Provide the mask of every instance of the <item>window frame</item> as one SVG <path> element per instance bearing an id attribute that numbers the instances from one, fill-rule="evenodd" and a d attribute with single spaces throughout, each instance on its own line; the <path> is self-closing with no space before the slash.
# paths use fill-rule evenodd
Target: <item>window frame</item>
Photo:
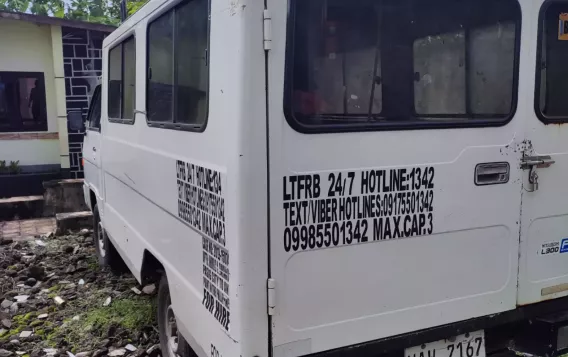
<path id="1" fill-rule="evenodd" d="M 518 105 L 519 75 L 519 69 L 521 46 L 521 34 L 523 23 L 521 6 L 518 0 L 513 0 L 518 12 L 515 24 L 515 47 L 514 52 L 511 109 L 506 117 L 498 118 L 493 117 L 489 118 L 481 114 L 471 116 L 457 115 L 419 115 L 423 118 L 437 118 L 441 119 L 454 118 L 456 120 L 446 120 L 434 122 L 423 120 L 417 120 L 411 117 L 402 120 L 381 122 L 328 124 L 320 124 L 308 125 L 297 119 L 292 106 L 294 96 L 293 91 L 295 29 L 296 3 L 302 0 L 289 0 L 289 9 L 287 17 L 284 81 L 283 110 L 284 116 L 290 127 L 301 134 L 318 134 L 352 132 L 387 131 L 434 129 L 456 129 L 465 128 L 498 127 L 507 125 L 516 115 Z M 561 0 L 546 0 L 550 1 L 563 1 Z M 464 118 L 475 118 L 468 120 Z"/>
<path id="2" fill-rule="evenodd" d="M 17 127 L 10 125 L 7 130 L 0 128 L 0 133 L 15 133 L 38 132 L 45 132 L 49 131 L 48 124 L 47 91 L 45 77 L 46 79 L 45 72 L 25 71 L 12 71 L 6 70 L 4 71 L 0 71 L 0 73 L 6 73 L 12 76 L 19 78 L 34 78 L 42 83 L 43 90 L 42 94 L 43 102 L 43 111 L 44 117 L 41 123 L 27 128 L 22 125 Z"/>
<path id="3" fill-rule="evenodd" d="M 117 47 L 121 45 L 121 98 L 120 107 L 121 117 L 124 115 L 123 110 L 124 88 L 124 48 L 123 44 L 128 41 L 132 39 L 134 42 L 135 48 L 135 52 L 137 47 L 136 42 L 136 37 L 135 33 L 130 33 L 121 39 L 121 41 L 109 48 L 107 57 L 107 61 L 108 66 L 107 73 L 108 78 L 106 82 L 107 103 L 106 107 L 107 113 L 107 118 L 109 122 L 123 124 L 132 125 L 135 123 L 136 111 L 136 91 L 134 96 L 133 115 L 132 119 L 126 118 L 113 118 L 109 115 L 110 103 L 108 95 L 109 94 L 110 74 L 110 60 L 111 62 L 110 52 Z M 136 68 L 135 71 L 135 88 L 136 86 L 137 78 Z M 135 69 L 136 67 L 136 57 L 135 55 Z"/>
<path id="4" fill-rule="evenodd" d="M 568 122 L 568 114 L 564 116 L 549 116 L 543 113 L 540 103 L 542 72 L 541 63 L 542 55 L 543 33 L 544 26 L 543 22 L 546 12 L 551 5 L 557 3 L 565 3 L 568 7 L 568 1 L 564 0 L 545 0 L 542 4 L 540 8 L 538 17 L 537 44 L 535 71 L 534 111 L 539 120 L 546 125 L 551 124 L 562 124 Z"/>
<path id="5" fill-rule="evenodd" d="M 89 108 L 87 114 L 87 130 L 92 131 L 101 132 L 102 124 L 101 126 L 102 118 L 102 99 L 101 97 L 102 93 L 102 89 L 100 84 L 96 86 L 92 96 L 89 104 Z M 98 96 L 99 100 L 101 103 L 101 111 L 99 121 L 99 127 L 93 126 L 91 126 L 91 117 L 93 110 L 93 105 L 94 99 Z"/>
<path id="6" fill-rule="evenodd" d="M 176 18 L 175 11 L 180 7 L 193 1 L 199 0 L 182 0 L 168 7 L 151 17 L 146 24 L 146 52 L 145 75 L 145 101 L 146 113 L 148 109 L 148 101 L 149 84 L 150 80 L 149 76 L 150 70 L 149 64 L 150 48 L 150 37 L 149 35 L 150 25 L 172 11 L 174 11 L 173 22 L 173 51 L 172 53 L 174 65 L 173 74 L 173 94 L 174 100 L 172 103 L 173 109 L 172 113 L 173 121 L 169 122 L 151 121 L 146 114 L 146 121 L 148 127 L 201 133 L 205 131 L 208 124 L 209 116 L 210 95 L 211 51 L 210 45 L 211 33 L 211 0 L 203 0 L 207 2 L 207 12 L 208 16 L 207 25 L 207 41 L 206 57 L 207 77 L 205 117 L 202 124 L 176 123 L 177 110 L 175 107 L 175 101 L 177 98 L 177 82 L 178 78 L 176 76 L 177 60 L 175 48 L 176 40 L 175 31 L 176 27 Z"/>

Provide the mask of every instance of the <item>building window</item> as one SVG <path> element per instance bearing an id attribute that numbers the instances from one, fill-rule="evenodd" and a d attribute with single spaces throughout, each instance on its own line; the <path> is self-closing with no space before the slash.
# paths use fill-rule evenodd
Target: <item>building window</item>
<path id="1" fill-rule="evenodd" d="M 286 85 L 284 107 L 287 120 L 299 131 L 341 131 L 497 125 L 504 125 L 512 116 L 516 106 L 516 98 L 521 12 L 517 0 L 433 0 L 425 2 L 420 0 L 361 0 L 356 2 L 345 0 L 316 0 L 308 1 L 292 0 L 290 20 L 291 36 L 288 42 Z"/>
<path id="2" fill-rule="evenodd" d="M 151 22 L 148 27 L 148 66 L 147 101 L 148 125 L 154 126 L 197 131 L 203 130 L 207 119 L 209 74 L 208 63 L 209 5 L 207 0 L 191 0 L 180 4 Z"/>
<path id="3" fill-rule="evenodd" d="M 108 116 L 110 121 L 130 124 L 134 122 L 135 96 L 136 63 L 135 50 L 135 38 L 132 36 L 113 48 L 109 52 L 109 71 L 108 94 Z"/>
<path id="4" fill-rule="evenodd" d="M 45 85 L 44 74 L 36 72 L 0 72 L 0 132 L 47 131 L 47 119 Z"/>
<path id="5" fill-rule="evenodd" d="M 566 98 L 568 87 L 566 80 L 568 73 L 567 63 L 568 59 L 568 3 L 559 1 L 547 1 L 542 6 L 539 18 L 539 43 L 537 57 L 535 107 L 537 115 L 544 123 L 557 122 L 568 122 L 568 102 Z"/>

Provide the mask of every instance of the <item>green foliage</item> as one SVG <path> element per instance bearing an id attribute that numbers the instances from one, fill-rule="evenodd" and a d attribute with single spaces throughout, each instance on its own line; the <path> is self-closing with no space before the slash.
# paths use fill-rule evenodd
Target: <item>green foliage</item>
<path id="1" fill-rule="evenodd" d="M 54 329 L 47 337 L 48 345 L 55 345 L 55 341 L 62 338 L 65 340 L 70 348 L 78 350 L 86 350 L 94 348 L 102 339 L 106 338 L 110 328 L 121 329 L 130 332 L 146 326 L 151 326 L 155 325 L 156 305 L 155 301 L 139 297 L 119 299 L 112 301 L 111 305 L 106 307 L 100 306 L 102 297 L 98 297 L 96 294 L 88 299 L 88 303 L 89 309 L 80 315 L 79 320 L 64 320 L 63 325 Z"/>
<path id="2" fill-rule="evenodd" d="M 10 161 L 9 168 L 9 173 L 12 174 L 18 174 L 21 172 L 21 168 L 19 165 L 19 160 L 17 161 Z"/>
<path id="3" fill-rule="evenodd" d="M 0 0 L 0 10 L 18 12 L 26 12 L 37 15 L 42 15 L 83 21 L 114 25 L 120 25 L 120 0 L 71 0 L 69 3 L 62 0 Z M 129 17 L 145 4 L 148 0 L 131 0 L 127 2 L 127 9 Z"/>

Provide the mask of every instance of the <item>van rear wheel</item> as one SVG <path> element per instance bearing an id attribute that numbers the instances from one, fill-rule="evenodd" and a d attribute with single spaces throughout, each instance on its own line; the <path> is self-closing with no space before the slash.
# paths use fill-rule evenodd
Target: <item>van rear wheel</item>
<path id="1" fill-rule="evenodd" d="M 158 325 L 159 329 L 160 345 L 163 357 L 191 357 L 195 356 L 187 343 L 179 332 L 177 325 L 177 321 L 172 306 L 167 277 L 164 274 L 161 279 L 158 292 Z"/>

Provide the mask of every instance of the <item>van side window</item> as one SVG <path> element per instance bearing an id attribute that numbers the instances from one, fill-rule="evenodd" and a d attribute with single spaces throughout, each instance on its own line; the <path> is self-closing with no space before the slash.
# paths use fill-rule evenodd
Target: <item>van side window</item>
<path id="1" fill-rule="evenodd" d="M 209 5 L 207 0 L 191 0 L 180 4 L 151 22 L 148 27 L 148 71 L 147 94 L 147 116 L 149 125 L 170 128 L 192 130 L 196 131 L 203 130 L 207 119 L 209 74 L 208 62 L 208 53 Z"/>
<path id="2" fill-rule="evenodd" d="M 126 123 L 133 123 L 134 119 L 135 99 L 135 80 L 136 76 L 135 71 L 136 62 L 135 45 L 135 38 L 132 36 L 113 48 L 109 52 L 109 71 L 108 94 L 108 116 L 110 121 Z"/>
<path id="3" fill-rule="evenodd" d="M 101 103 L 100 88 L 99 84 L 95 89 L 92 97 L 89 109 L 88 116 L 88 129 L 90 130 L 101 131 Z"/>
<path id="4" fill-rule="evenodd" d="M 457 2 L 452 0 L 394 0 L 376 1 L 318 0 L 308 1 L 292 0 L 290 20 L 291 36 L 288 40 L 284 108 L 289 123 L 297 130 L 304 132 L 315 132 L 503 125 L 513 116 L 516 106 L 516 101 L 521 14 L 517 0 L 466 0 Z"/>
<path id="5" fill-rule="evenodd" d="M 545 122 L 568 122 L 568 102 L 565 97 L 568 90 L 568 83 L 566 79 L 568 75 L 568 4 L 564 2 L 546 1 L 541 9 L 539 19 L 539 42 L 537 56 L 535 110 L 540 119 Z"/>

